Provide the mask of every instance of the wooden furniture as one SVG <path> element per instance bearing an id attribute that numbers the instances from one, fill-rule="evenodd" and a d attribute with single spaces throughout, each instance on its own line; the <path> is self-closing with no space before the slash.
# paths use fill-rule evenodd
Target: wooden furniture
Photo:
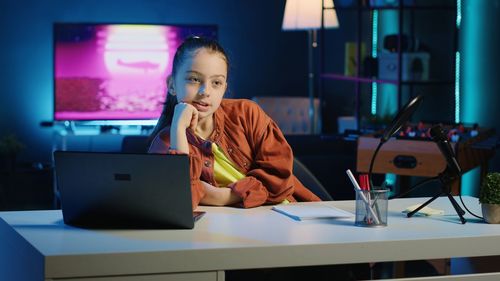
<path id="1" fill-rule="evenodd" d="M 445 170 L 447 164 L 445 159 L 438 147 L 432 140 L 391 139 L 383 145 L 376 157 L 373 169 L 373 173 L 391 173 L 404 176 L 434 177 Z M 493 156 L 495 152 L 494 147 L 490 148 L 476 147 L 476 145 L 493 137 L 495 133 L 493 129 L 484 128 L 479 130 L 479 135 L 460 142 L 456 143 L 454 148 L 456 153 L 457 159 L 464 173 L 479 166 L 483 175 L 488 172 L 488 162 Z M 371 160 L 374 152 L 380 140 L 377 136 L 372 134 L 363 136 L 358 139 L 357 164 L 357 172 L 364 173 L 368 173 Z M 452 194 L 458 194 L 460 190 L 460 182 L 458 180 L 453 183 L 452 190 Z"/>
<path id="2" fill-rule="evenodd" d="M 468 217 L 469 222 L 464 225 L 460 224 L 447 198 L 439 198 L 429 206 L 445 210 L 445 216 L 405 218 L 400 212 L 406 207 L 423 202 L 425 198 L 389 200 L 389 211 L 388 226 L 379 228 L 354 227 L 354 219 L 296 221 L 272 210 L 270 206 L 247 209 L 223 207 L 202 207 L 198 209 L 208 212 L 192 230 L 94 230 L 71 227 L 63 224 L 60 210 L 41 211 L 0 212 L 0 280 L 120 281 L 125 280 L 153 281 L 160 280 L 224 280 L 224 270 L 239 269 L 393 261 L 483 256 L 488 257 L 500 255 L 500 228 Z M 354 201 L 332 201 L 328 202 L 300 203 L 306 205 L 326 204 L 354 212 Z M 480 208 L 477 198 L 464 197 L 467 207 L 478 214 Z M 500 272 L 488 274 L 479 274 L 476 280 L 499 280 Z M 463 280 L 473 280 L 470 275 L 460 276 Z"/>

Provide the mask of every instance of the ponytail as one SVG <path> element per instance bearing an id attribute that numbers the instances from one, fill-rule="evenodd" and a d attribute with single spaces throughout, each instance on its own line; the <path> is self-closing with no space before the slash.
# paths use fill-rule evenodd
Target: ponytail
<path id="1" fill-rule="evenodd" d="M 177 103 L 177 101 L 176 97 L 168 92 L 167 95 L 166 100 L 163 106 L 162 112 L 155 127 L 153 131 L 150 135 L 148 139 L 148 147 L 150 146 L 152 142 L 155 137 L 160 131 L 166 127 L 170 126 L 172 121 L 174 110 L 175 107 Z"/>

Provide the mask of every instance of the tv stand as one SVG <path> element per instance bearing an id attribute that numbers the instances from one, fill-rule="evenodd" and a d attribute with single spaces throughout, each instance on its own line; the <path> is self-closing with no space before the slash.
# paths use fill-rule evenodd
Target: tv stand
<path id="1" fill-rule="evenodd" d="M 121 135 L 148 135 L 152 130 L 156 124 L 156 120 L 97 120 L 93 121 L 59 121 L 51 122 L 50 126 L 54 127 L 54 132 L 62 136 L 74 135 L 75 136 L 94 136 L 106 134 Z M 47 122 L 42 122 L 41 125 L 47 127 Z"/>

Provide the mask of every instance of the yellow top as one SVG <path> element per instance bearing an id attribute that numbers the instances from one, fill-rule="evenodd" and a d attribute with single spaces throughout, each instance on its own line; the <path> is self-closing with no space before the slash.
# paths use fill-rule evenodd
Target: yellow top
<path id="1" fill-rule="evenodd" d="M 216 143 L 212 143 L 212 152 L 214 156 L 214 176 L 219 188 L 220 187 L 226 187 L 230 184 L 245 177 L 245 175 L 238 170 L 233 162 L 228 158 L 226 156 L 223 151 Z M 281 204 L 288 204 L 289 202 L 286 198 Z"/>
<path id="2" fill-rule="evenodd" d="M 217 183 L 219 187 L 226 187 L 230 184 L 239 180 L 245 177 L 245 175 L 239 171 L 231 160 L 226 157 L 221 148 L 218 147 L 216 143 L 212 143 L 212 152 L 214 156 L 214 176 Z"/>

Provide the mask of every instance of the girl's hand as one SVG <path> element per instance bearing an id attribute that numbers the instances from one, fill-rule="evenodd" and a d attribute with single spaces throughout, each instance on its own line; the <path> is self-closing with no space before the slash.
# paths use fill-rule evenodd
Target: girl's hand
<path id="1" fill-rule="evenodd" d="M 207 182 L 201 181 L 204 187 L 205 191 L 205 196 L 201 199 L 201 203 L 205 205 L 223 206 L 230 205 L 237 203 L 243 200 L 235 194 L 230 188 L 226 187 L 216 187 Z"/>
<path id="2" fill-rule="evenodd" d="M 178 129 L 184 130 L 190 127 L 194 131 L 197 127 L 199 111 L 195 107 L 190 104 L 184 102 L 180 102 L 175 106 L 174 111 L 172 122 L 172 126 L 174 126 Z"/>
<path id="3" fill-rule="evenodd" d="M 196 129 L 198 122 L 198 110 L 190 104 L 184 102 L 180 102 L 175 106 L 172 120 L 172 124 L 170 130 L 171 142 L 170 147 L 182 153 L 189 154 L 189 146 L 186 135 L 186 129 L 190 127 L 193 131 Z"/>

